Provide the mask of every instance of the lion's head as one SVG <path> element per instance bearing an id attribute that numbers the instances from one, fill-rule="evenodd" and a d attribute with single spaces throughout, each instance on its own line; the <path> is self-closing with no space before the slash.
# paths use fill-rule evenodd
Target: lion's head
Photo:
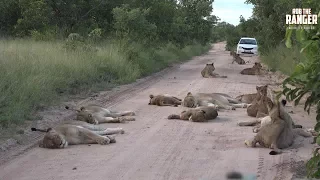
<path id="1" fill-rule="evenodd" d="M 212 64 L 206 64 L 206 67 L 204 68 L 206 68 L 208 72 L 213 72 L 215 70 L 214 63 L 210 63 Z"/>
<path id="2" fill-rule="evenodd" d="M 262 67 L 261 63 L 257 62 L 256 61 L 253 67 L 255 69 L 261 69 Z"/>
<path id="3" fill-rule="evenodd" d="M 262 96 L 267 96 L 268 85 L 264 85 L 266 86 L 259 86 L 261 87 L 257 86 L 256 87 L 257 93 Z"/>
<path id="4" fill-rule="evenodd" d="M 193 96 L 191 92 L 188 92 L 186 97 L 184 98 L 183 103 L 182 103 L 184 107 L 195 108 L 197 106 L 195 97 Z"/>
<path id="5" fill-rule="evenodd" d="M 89 112 L 83 107 L 81 107 L 80 110 L 77 110 L 77 115 L 76 119 L 80 121 L 82 121 L 92 124 L 98 124 L 98 122 L 93 116 L 90 112 Z"/>
<path id="6" fill-rule="evenodd" d="M 68 142 L 64 139 L 64 137 L 53 129 L 52 128 L 48 128 L 46 134 L 42 140 L 40 141 L 39 146 L 39 147 L 43 148 L 56 149 L 60 148 L 64 148 L 68 146 Z"/>
<path id="7" fill-rule="evenodd" d="M 189 121 L 200 122 L 202 122 L 206 120 L 206 112 L 203 110 L 195 110 L 189 118 Z"/>
<path id="8" fill-rule="evenodd" d="M 156 105 L 157 104 L 155 96 L 151 94 L 150 96 L 149 94 L 150 99 L 149 100 L 149 104 L 147 105 Z"/>

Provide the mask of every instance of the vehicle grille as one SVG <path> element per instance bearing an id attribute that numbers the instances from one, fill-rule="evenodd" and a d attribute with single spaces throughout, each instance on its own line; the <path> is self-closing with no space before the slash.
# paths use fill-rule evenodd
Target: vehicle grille
<path id="1" fill-rule="evenodd" d="M 254 48 L 247 48 L 241 47 L 245 50 L 252 50 Z"/>

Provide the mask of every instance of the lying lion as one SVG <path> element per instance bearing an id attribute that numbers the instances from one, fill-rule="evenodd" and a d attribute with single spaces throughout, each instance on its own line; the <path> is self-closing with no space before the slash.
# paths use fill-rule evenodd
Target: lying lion
<path id="1" fill-rule="evenodd" d="M 215 70 L 214 63 L 210 64 L 206 64 L 205 68 L 201 71 L 201 73 L 202 77 L 207 78 L 227 78 L 227 76 L 220 76 L 219 74 L 215 73 L 212 72 Z"/>
<path id="2" fill-rule="evenodd" d="M 31 128 L 32 131 L 38 131 L 46 133 L 43 139 L 39 142 L 39 147 L 46 148 L 54 149 L 61 148 L 65 148 L 69 145 L 86 144 L 98 144 L 105 145 L 111 143 L 116 143 L 115 137 L 107 135 L 122 133 L 123 135 L 124 131 L 122 128 L 104 128 L 84 122 L 80 121 L 70 121 L 65 123 L 54 128 L 49 128 L 45 130 L 35 128 Z"/>
<path id="3" fill-rule="evenodd" d="M 245 144 L 250 147 L 255 147 L 257 143 L 264 147 L 274 149 L 268 154 L 273 155 L 281 153 L 279 149 L 283 149 L 288 147 L 292 145 L 294 140 L 295 135 L 300 135 L 306 137 L 310 137 L 310 134 L 305 133 L 299 129 L 293 129 L 292 124 L 292 120 L 289 115 L 284 109 L 283 105 L 277 100 L 275 100 L 275 103 L 268 101 L 267 106 L 271 122 L 266 124 L 262 126 L 254 138 L 250 141 L 246 140 Z"/>
<path id="4" fill-rule="evenodd" d="M 190 92 L 189 91 L 187 95 L 184 99 L 182 103 L 182 106 L 192 108 L 200 106 L 210 106 L 214 107 L 218 109 L 225 109 L 234 110 L 237 108 L 246 108 L 248 104 L 242 103 L 241 103 L 227 94 L 219 93 L 198 93 L 194 95 Z"/>
<path id="5" fill-rule="evenodd" d="M 237 96 L 238 97 L 234 98 L 240 102 L 250 104 L 254 101 L 257 95 L 257 93 L 254 93 L 250 94 L 245 94 Z"/>
<path id="6" fill-rule="evenodd" d="M 182 100 L 176 97 L 166 94 L 162 95 L 155 95 L 157 96 L 151 95 L 149 96 L 150 98 L 148 106 L 149 105 L 166 106 L 171 106 L 178 107 L 176 106 L 181 105 L 181 102 Z"/>
<path id="7" fill-rule="evenodd" d="M 241 71 L 240 74 L 247 75 L 258 75 L 262 74 L 260 72 L 262 68 L 262 67 L 261 63 L 255 62 L 254 66 L 251 68 L 246 68 Z"/>
<path id="8" fill-rule="evenodd" d="M 76 110 L 77 113 L 76 120 L 81 121 L 82 121 L 93 124 L 110 123 L 122 123 L 126 121 L 135 121 L 135 117 L 126 117 L 129 116 L 135 116 L 135 113 L 132 111 L 115 111 L 95 105 L 87 105 L 89 106 L 84 106 L 79 109 L 81 110 Z M 68 105 L 67 107 L 66 105 L 66 109 L 69 109 Z"/>
<path id="9" fill-rule="evenodd" d="M 184 111 L 181 112 L 180 115 L 173 114 L 168 116 L 168 119 L 173 119 L 188 120 L 194 122 L 205 122 L 209 120 L 215 119 L 218 115 L 217 109 L 213 107 L 203 106 L 202 107 L 198 107 L 193 109 L 191 109 Z"/>

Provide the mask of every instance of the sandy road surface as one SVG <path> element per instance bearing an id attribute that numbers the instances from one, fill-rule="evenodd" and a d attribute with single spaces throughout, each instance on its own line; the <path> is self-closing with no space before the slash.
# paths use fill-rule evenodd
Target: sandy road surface
<path id="1" fill-rule="evenodd" d="M 244 68 L 251 66 L 253 62 L 249 65 L 231 64 L 231 58 L 224 48 L 225 44 L 219 43 L 207 54 L 196 58 L 177 67 L 175 72 L 170 72 L 149 87 L 136 90 L 125 95 L 133 95 L 113 105 L 112 109 L 127 110 L 135 110 L 137 115 L 136 121 L 124 124 L 110 124 L 104 125 L 110 127 L 122 126 L 126 131 L 125 135 L 117 135 L 117 143 L 105 146 L 97 145 L 89 145 L 72 146 L 66 149 L 56 150 L 43 149 L 36 147 L 17 158 L 5 164 L 0 167 L 0 180 L 104 180 L 108 179 L 112 180 L 127 179 L 165 180 L 169 179 L 176 180 L 183 179 L 198 180 L 215 179 L 219 180 L 223 179 L 227 171 L 234 170 L 257 175 L 259 179 L 277 179 L 282 180 L 291 179 L 295 173 L 293 167 L 301 165 L 300 161 L 307 159 L 311 151 L 310 139 L 297 138 L 293 148 L 278 156 L 268 156 L 269 149 L 257 148 L 248 148 L 244 146 L 244 140 L 254 136 L 250 127 L 238 127 L 237 122 L 251 119 L 246 114 L 246 109 L 240 109 L 220 112 L 217 119 L 207 123 L 194 123 L 176 120 L 166 120 L 167 116 L 172 113 L 179 113 L 184 107 L 160 107 L 147 105 L 149 94 L 168 93 L 182 98 L 189 92 L 223 92 L 234 96 L 244 93 L 255 92 L 255 86 L 264 84 L 263 79 L 256 76 L 243 76 L 238 73 Z M 215 61 L 216 71 L 222 75 L 228 75 L 228 79 L 205 79 L 201 77 L 200 72 L 204 64 Z M 293 119 L 298 119 L 298 123 L 308 127 L 313 124 L 299 119 L 307 116 L 303 112 L 293 114 Z"/>

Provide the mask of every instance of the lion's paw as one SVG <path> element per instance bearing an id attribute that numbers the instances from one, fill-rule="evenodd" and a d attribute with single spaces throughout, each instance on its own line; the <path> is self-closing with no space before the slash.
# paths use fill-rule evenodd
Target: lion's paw
<path id="1" fill-rule="evenodd" d="M 245 142 L 244 142 L 246 146 L 251 147 L 252 145 L 252 144 L 249 140 L 245 140 Z"/>
<path id="2" fill-rule="evenodd" d="M 107 137 L 102 137 L 96 140 L 98 144 L 102 145 L 106 145 L 110 143 L 112 141 Z"/>
<path id="3" fill-rule="evenodd" d="M 232 106 L 231 110 L 236 110 L 236 107 Z"/>
<path id="4" fill-rule="evenodd" d="M 106 137 L 110 139 L 110 143 L 116 143 L 116 141 L 115 136 L 111 136 L 109 135 Z"/>

